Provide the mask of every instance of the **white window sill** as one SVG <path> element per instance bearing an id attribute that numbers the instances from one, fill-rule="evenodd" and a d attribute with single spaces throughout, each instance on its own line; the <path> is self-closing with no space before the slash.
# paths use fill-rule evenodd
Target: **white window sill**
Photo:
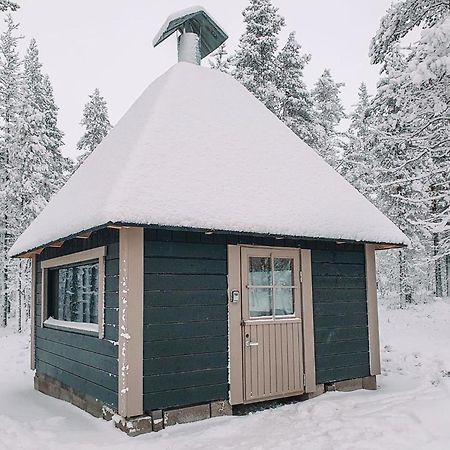
<path id="1" fill-rule="evenodd" d="M 92 323 L 70 322 L 71 321 L 58 320 L 51 317 L 44 321 L 44 326 L 50 328 L 82 334 L 85 334 L 93 336 L 98 336 L 99 332 L 99 328 L 98 324 Z"/>

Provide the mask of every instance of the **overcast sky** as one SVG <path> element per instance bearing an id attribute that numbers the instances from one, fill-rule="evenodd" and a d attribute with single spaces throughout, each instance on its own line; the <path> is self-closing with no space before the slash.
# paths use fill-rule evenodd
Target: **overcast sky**
<path id="1" fill-rule="evenodd" d="M 23 48 L 33 36 L 38 42 L 43 69 L 51 78 L 57 103 L 60 109 L 59 124 L 65 134 L 65 155 L 77 156 L 76 143 L 83 132 L 80 125 L 83 106 L 94 89 L 98 87 L 107 100 L 111 122 L 115 124 L 144 89 L 149 84 L 177 61 L 176 40 L 173 36 L 155 49 L 151 44 L 153 37 L 169 14 L 197 3 L 186 0 L 94 0 L 61 1 L 55 0 L 18 0 L 22 7 L 14 15 L 21 25 L 21 33 L 25 36 Z M 378 76 L 378 68 L 369 64 L 368 49 L 370 39 L 376 31 L 381 17 L 390 4 L 391 0 L 272 0 L 286 20 L 287 25 L 282 32 L 280 45 L 284 44 L 289 32 L 295 30 L 305 52 L 312 53 L 312 59 L 305 71 L 306 82 L 311 87 L 325 68 L 330 68 L 335 79 L 346 83 L 343 93 L 343 101 L 347 110 L 355 103 L 359 84 L 364 80 L 373 93 Z M 229 34 L 228 50 L 234 49 L 244 28 L 241 13 L 249 0 L 203 0 L 202 4 Z"/>

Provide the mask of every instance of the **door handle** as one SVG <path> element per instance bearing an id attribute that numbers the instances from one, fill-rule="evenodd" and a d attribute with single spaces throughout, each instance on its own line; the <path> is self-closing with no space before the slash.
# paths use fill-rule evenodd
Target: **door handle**
<path id="1" fill-rule="evenodd" d="M 250 340 L 246 340 L 245 342 L 245 346 L 248 347 L 258 346 L 260 344 L 257 342 L 251 342 Z"/>

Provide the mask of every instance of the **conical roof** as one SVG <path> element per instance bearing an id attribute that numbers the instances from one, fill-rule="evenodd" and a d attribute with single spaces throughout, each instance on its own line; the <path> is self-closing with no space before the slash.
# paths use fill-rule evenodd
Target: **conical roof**
<path id="1" fill-rule="evenodd" d="M 229 75 L 188 63 L 178 63 L 150 85 L 100 144 L 15 243 L 9 254 L 17 255 L 57 240 L 109 223 L 141 224 L 279 235 L 400 244 L 408 244 L 408 239 L 396 226 L 327 164 L 240 84 Z"/>

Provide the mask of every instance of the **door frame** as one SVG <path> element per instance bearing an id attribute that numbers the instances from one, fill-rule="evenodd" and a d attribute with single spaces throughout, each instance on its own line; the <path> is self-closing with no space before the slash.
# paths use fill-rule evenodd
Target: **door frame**
<path id="1" fill-rule="evenodd" d="M 242 298 L 241 249 L 243 248 L 299 251 L 300 257 L 300 271 L 301 307 L 303 326 L 302 330 L 303 334 L 304 387 L 304 393 L 316 392 L 315 356 L 314 343 L 314 334 L 312 290 L 311 250 L 288 247 L 277 247 L 242 245 L 231 245 L 227 245 L 228 255 L 228 311 L 229 369 L 230 401 L 231 405 L 244 404 L 244 397 L 242 323 L 243 318 L 242 311 Z"/>

